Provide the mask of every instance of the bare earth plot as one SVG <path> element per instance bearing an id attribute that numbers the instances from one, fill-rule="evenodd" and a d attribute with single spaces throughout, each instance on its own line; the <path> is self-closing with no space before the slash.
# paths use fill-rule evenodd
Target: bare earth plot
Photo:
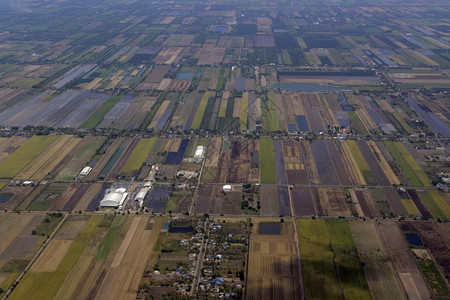
<path id="1" fill-rule="evenodd" d="M 260 234 L 259 229 L 261 222 L 279 222 L 279 219 L 253 219 L 254 224 L 250 242 L 250 246 L 247 285 L 247 299 L 299 299 L 302 292 L 300 286 L 299 263 L 297 253 L 296 245 L 294 241 L 294 224 L 292 220 L 286 220 L 282 226 L 282 231 L 280 235 Z"/>

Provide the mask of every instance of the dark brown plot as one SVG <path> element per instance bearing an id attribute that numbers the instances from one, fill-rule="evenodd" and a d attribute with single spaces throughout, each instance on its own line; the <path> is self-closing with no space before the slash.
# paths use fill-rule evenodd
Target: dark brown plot
<path id="1" fill-rule="evenodd" d="M 377 160 L 376 159 L 373 154 L 369 147 L 365 141 L 356 141 L 357 145 L 369 166 L 377 182 L 380 186 L 389 186 L 391 185 L 389 181 Z"/>
<path id="2" fill-rule="evenodd" d="M 232 183 L 244 183 L 249 181 L 250 163 L 250 149 L 251 141 L 247 140 L 240 139 L 238 140 L 233 140 L 231 143 L 231 157 L 229 166 L 229 170 L 227 176 L 227 182 Z"/>
<path id="3" fill-rule="evenodd" d="M 377 208 L 375 204 L 375 201 L 372 196 L 369 190 L 355 190 L 356 196 L 357 194 L 358 201 L 363 211 L 365 216 L 370 217 L 377 217 L 381 216 L 381 215 Z"/>
<path id="4" fill-rule="evenodd" d="M 346 169 L 345 166 L 342 161 L 343 157 L 342 158 L 336 148 L 334 141 L 325 141 L 331 160 L 339 180 L 342 185 L 352 185 L 352 183 L 350 179 L 349 170 Z"/>
<path id="5" fill-rule="evenodd" d="M 407 192 L 410 197 L 423 217 L 428 218 L 433 218 L 432 214 L 431 214 L 422 201 L 418 194 L 416 190 L 412 189 L 407 189 Z"/>
<path id="6" fill-rule="evenodd" d="M 86 178 L 86 180 L 95 180 L 103 169 L 114 154 L 122 143 L 124 139 L 125 138 L 116 138 L 108 148 L 105 153 L 95 165 L 89 174 Z"/>
<path id="7" fill-rule="evenodd" d="M 132 154 L 134 150 L 137 146 L 139 144 L 140 138 L 134 138 L 127 147 L 124 152 L 119 159 L 112 169 L 111 171 L 106 178 L 106 180 L 112 180 L 116 178 L 117 177 L 129 158 Z"/>
<path id="8" fill-rule="evenodd" d="M 395 189 L 393 188 L 381 188 L 382 191 L 391 209 L 394 213 L 395 215 L 402 216 L 408 216 L 408 212 L 407 211 L 401 202 L 397 193 Z"/>
<path id="9" fill-rule="evenodd" d="M 313 197 L 311 192 L 308 187 L 295 187 L 291 189 L 291 198 L 293 209 L 294 216 L 307 216 L 316 215 L 316 211 L 315 209 Z"/>

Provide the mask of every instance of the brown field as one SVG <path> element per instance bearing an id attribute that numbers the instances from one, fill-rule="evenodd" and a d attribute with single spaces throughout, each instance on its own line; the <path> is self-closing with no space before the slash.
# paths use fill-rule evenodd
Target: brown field
<path id="1" fill-rule="evenodd" d="M 161 49 L 157 55 L 153 60 L 155 63 L 160 64 L 164 64 L 169 65 L 173 63 L 177 63 L 181 58 L 179 54 L 183 51 L 183 48 L 179 47 L 165 47 Z"/>
<path id="2" fill-rule="evenodd" d="M 315 197 L 316 205 L 317 210 L 319 215 L 338 216 L 351 216 L 351 213 L 347 203 L 347 201 L 342 189 L 336 188 L 321 188 L 317 189 L 313 189 L 313 193 Z M 317 192 L 314 191 L 317 190 Z"/>
<path id="3" fill-rule="evenodd" d="M 79 186 L 79 184 L 75 183 L 71 183 L 65 190 L 58 198 L 55 203 L 51 206 L 49 210 L 52 211 L 58 211 L 62 210 L 65 205 L 71 198 L 75 193 L 77 190 Z"/>
<path id="4" fill-rule="evenodd" d="M 165 111 L 170 103 L 170 100 L 166 100 L 164 101 L 163 101 L 148 127 L 148 129 L 155 128 L 162 116 Z"/>
<path id="5" fill-rule="evenodd" d="M 262 185 L 260 190 L 261 208 L 261 215 L 266 216 L 278 216 L 279 214 L 278 200 L 277 187 L 275 186 L 270 186 Z"/>
<path id="6" fill-rule="evenodd" d="M 11 210 L 17 208 L 22 209 L 26 208 L 22 204 L 28 200 L 28 196 L 34 190 L 40 189 L 38 188 L 40 187 L 24 186 L 19 186 L 21 187 L 13 186 L 6 186 L 2 189 L 2 193 L 8 194 L 12 194 L 13 196 L 5 203 L 0 203 L 0 209 L 2 209 Z"/>
<path id="7" fill-rule="evenodd" d="M 4 159 L 10 154 L 22 145 L 27 141 L 28 141 L 29 137 L 15 136 L 14 137 L 6 138 L 0 138 L 0 162 Z"/>
<path id="8" fill-rule="evenodd" d="M 170 67 L 166 66 L 156 66 L 148 75 L 145 79 L 145 82 L 148 83 L 154 83 L 159 84 L 164 77 L 170 69 Z"/>
<path id="9" fill-rule="evenodd" d="M 253 152 L 256 147 L 257 141 L 255 140 L 240 139 L 238 140 L 233 140 L 231 144 L 231 156 L 227 178 L 226 182 L 233 183 L 245 183 L 249 181 L 250 161 L 250 153 Z"/>
<path id="10" fill-rule="evenodd" d="M 219 156 L 217 167 L 218 165 L 218 167 L 216 175 L 215 182 L 222 183 L 226 183 L 228 171 L 228 167 L 230 163 L 230 151 L 226 152 L 222 151 Z"/>
<path id="11" fill-rule="evenodd" d="M 226 48 L 220 47 L 204 47 L 200 57 L 197 63 L 197 65 L 214 65 L 218 64 L 222 61 L 225 54 Z"/>
<path id="12" fill-rule="evenodd" d="M 351 178 L 352 181 L 359 185 L 366 185 L 366 182 L 356 161 L 352 154 L 350 149 L 347 143 L 338 143 L 340 144 L 336 147 L 339 152 L 341 155 L 342 160 L 348 170 L 352 170 L 347 174 L 352 177 Z"/>
<path id="13" fill-rule="evenodd" d="M 9 223 L 16 223 L 15 217 L 6 219 L 4 224 L 2 224 L 7 231 L 2 236 L 2 250 L 0 253 L 0 261 L 6 261 L 10 259 L 23 259 L 28 258 L 36 252 L 40 246 L 38 242 L 44 238 L 40 236 L 32 235 L 32 231 L 41 221 L 45 215 L 43 214 L 33 214 L 28 217 L 24 217 L 26 222 L 19 222 L 23 225 L 15 230 Z M 5 237 L 5 243 L 3 243 L 3 237 Z M 17 217 L 21 218 L 24 216 L 19 216 Z"/>
<path id="14" fill-rule="evenodd" d="M 35 272 L 51 272 L 56 271 L 57 267 L 64 257 L 74 242 L 71 240 L 53 239 L 48 245 L 45 250 L 31 267 L 30 271 Z"/>
<path id="15" fill-rule="evenodd" d="M 374 141 L 368 141 L 367 143 L 369 147 L 374 155 L 377 161 L 381 167 L 385 174 L 391 184 L 400 184 L 399 180 L 392 170 L 381 152 L 377 146 Z"/>
<path id="16" fill-rule="evenodd" d="M 302 159 L 300 149 L 297 143 L 290 141 L 283 141 L 283 151 L 284 157 L 285 167 L 287 174 L 288 184 L 307 184 L 308 180 L 304 165 Z"/>
<path id="17" fill-rule="evenodd" d="M 120 137 L 114 140 L 112 143 L 108 148 L 105 153 L 99 160 L 95 165 L 89 174 L 86 178 L 88 180 L 95 180 L 111 158 L 117 150 L 123 141 L 125 139 L 122 137 Z"/>
<path id="18" fill-rule="evenodd" d="M 205 166 L 208 167 L 213 167 L 217 166 L 222 143 L 222 141 L 221 137 L 213 137 L 210 141 L 210 142 L 207 149 L 207 153 L 205 161 Z"/>
<path id="19" fill-rule="evenodd" d="M 395 270 L 400 278 L 404 289 L 409 299 L 430 299 L 430 294 L 426 285 L 426 284 L 419 271 L 415 261 L 402 234 L 398 228 L 396 223 L 389 221 L 384 221 L 378 224 L 378 229 L 381 234 L 383 241 Z"/>
<path id="20" fill-rule="evenodd" d="M 102 184 L 100 183 L 95 183 L 91 185 L 90 185 L 88 190 L 84 194 L 78 202 L 73 209 L 73 211 L 85 211 L 89 204 L 98 194 L 101 190 L 102 188 Z"/>
<path id="21" fill-rule="evenodd" d="M 15 238 L 21 234 L 26 234 L 30 235 L 35 226 L 41 221 L 45 214 L 2 214 L 0 217 L 0 234 L 1 238 L 0 249 L 0 255 L 6 249 Z"/>
<path id="22" fill-rule="evenodd" d="M 59 137 L 42 152 L 28 165 L 15 177 L 18 179 L 30 179 L 34 176 L 39 179 L 43 179 L 39 176 L 42 175 L 40 171 L 41 168 L 46 169 L 43 165 L 50 163 L 55 159 L 55 155 L 58 154 L 59 161 L 65 157 L 59 157 L 59 153 L 64 151 L 64 148 L 67 152 L 66 144 L 70 143 L 70 141 L 74 137 L 70 135 L 63 135 Z"/>
<path id="23" fill-rule="evenodd" d="M 299 144 L 301 151 L 305 167 L 308 177 L 310 183 L 313 184 L 319 184 L 319 177 L 311 150 L 310 145 L 306 142 L 300 142 Z"/>
<path id="24" fill-rule="evenodd" d="M 358 221 L 350 221 L 349 224 L 357 248 L 361 259 L 364 263 L 364 271 L 371 291 L 374 299 L 406 299 L 401 283 L 397 277 L 388 256 L 374 222 L 370 220 L 364 221 Z"/>
<path id="25" fill-rule="evenodd" d="M 450 245 L 446 239 L 448 239 L 448 235 L 447 235 L 450 231 L 450 227 L 448 223 L 439 224 L 435 224 L 426 222 L 401 222 L 400 224 L 402 231 L 410 231 L 417 232 L 424 243 L 431 253 L 434 259 L 440 266 L 444 276 L 447 280 L 448 284 L 450 280 Z"/>
<path id="26" fill-rule="evenodd" d="M 153 106 L 157 99 L 157 97 L 149 97 L 146 96 L 142 97 L 137 97 L 128 107 L 124 113 L 120 115 L 120 116 L 113 125 L 113 128 L 123 129 L 128 128 L 138 128 L 145 119 L 147 115 L 151 110 Z"/>
<path id="27" fill-rule="evenodd" d="M 180 91 L 184 91 L 188 90 L 191 84 L 191 81 L 189 80 L 172 80 L 170 84 L 167 89 L 170 90 Z"/>
<path id="28" fill-rule="evenodd" d="M 357 189 L 355 190 L 354 191 L 354 195 L 352 194 L 352 199 L 356 199 L 353 196 L 355 195 L 358 203 L 361 208 L 363 212 L 362 216 L 373 217 L 380 217 L 381 215 L 375 204 L 375 200 L 372 195 L 369 189 Z"/>
<path id="29" fill-rule="evenodd" d="M 150 218 L 138 216 L 134 219 L 122 243 L 106 273 L 96 294 L 96 298 L 103 299 L 135 299 L 139 284 L 141 280 L 147 264 L 146 264 L 152 252 L 162 226 L 165 221 L 161 218 L 156 219 L 152 230 L 145 230 L 145 229 Z"/>
<path id="30" fill-rule="evenodd" d="M 254 224 L 251 236 L 250 243 L 249 259 L 247 285 L 247 299 L 299 299 L 302 292 L 300 285 L 299 261 L 295 239 L 294 223 L 290 220 L 285 220 L 281 235 L 262 235 L 258 233 L 259 224 L 263 219 L 253 220 Z M 280 221 L 279 219 L 268 219 L 265 221 L 274 222 Z"/>

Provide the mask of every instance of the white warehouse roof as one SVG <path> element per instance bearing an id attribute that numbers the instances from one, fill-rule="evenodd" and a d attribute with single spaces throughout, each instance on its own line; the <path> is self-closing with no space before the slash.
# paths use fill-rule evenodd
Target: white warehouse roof
<path id="1" fill-rule="evenodd" d="M 198 146 L 196 149 L 194 156 L 194 157 L 199 158 L 203 156 L 205 149 L 205 147 L 203 146 Z"/>
<path id="2" fill-rule="evenodd" d="M 231 191 L 232 188 L 231 185 L 224 185 L 223 187 L 223 191 Z"/>
<path id="3" fill-rule="evenodd" d="M 122 205 L 128 194 L 129 193 L 125 193 L 126 189 L 122 188 L 119 188 L 112 192 L 105 194 L 105 195 L 103 199 L 100 203 L 100 207 L 117 207 L 121 205 Z"/>

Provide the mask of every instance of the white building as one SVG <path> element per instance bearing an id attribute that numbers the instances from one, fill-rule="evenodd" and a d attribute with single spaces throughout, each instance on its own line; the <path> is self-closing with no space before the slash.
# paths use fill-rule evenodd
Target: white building
<path id="1" fill-rule="evenodd" d="M 117 207 L 122 206 L 124 202 L 128 195 L 125 188 L 121 188 L 115 189 L 112 188 L 107 190 L 103 199 L 100 203 L 100 207 Z"/>
<path id="2" fill-rule="evenodd" d="M 149 188 L 142 188 L 136 196 L 135 199 L 135 201 L 144 201 L 145 198 L 149 190 Z"/>
<path id="3" fill-rule="evenodd" d="M 196 149 L 194 156 L 194 158 L 202 158 L 204 154 L 205 150 L 205 147 L 203 146 L 198 146 Z"/>
<path id="4" fill-rule="evenodd" d="M 223 191 L 226 192 L 227 192 L 231 191 L 232 187 L 231 185 L 224 185 L 223 187 Z"/>
<path id="5" fill-rule="evenodd" d="M 80 172 L 78 176 L 78 177 L 83 178 L 81 177 L 85 177 L 91 172 L 92 168 L 88 166 L 87 166 L 83 168 Z"/>

